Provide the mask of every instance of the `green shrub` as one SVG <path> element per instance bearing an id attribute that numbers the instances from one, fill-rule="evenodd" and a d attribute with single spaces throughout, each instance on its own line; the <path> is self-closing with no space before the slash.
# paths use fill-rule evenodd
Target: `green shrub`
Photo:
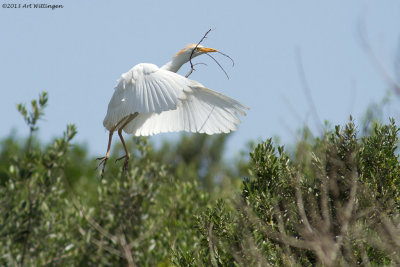
<path id="1" fill-rule="evenodd" d="M 269 265 L 304 265 L 308 266 L 319 264 L 326 266 L 363 265 L 400 265 L 400 257 L 399 197 L 399 162 L 396 152 L 398 140 L 398 129 L 393 119 L 389 125 L 376 125 L 370 135 L 358 139 L 354 123 L 350 121 L 342 130 L 338 125 L 333 132 L 328 132 L 323 138 L 299 142 L 294 158 L 290 159 L 282 147 L 274 148 L 271 139 L 258 145 L 250 155 L 250 176 L 243 181 L 243 188 L 241 196 L 235 199 L 232 207 L 236 208 L 234 214 L 218 202 L 214 208 L 205 210 L 198 220 L 199 233 L 203 236 L 203 258 L 205 265 L 232 266 Z M 212 248 L 205 241 L 212 242 Z"/>
<path id="2" fill-rule="evenodd" d="M 11 136 L 2 141 L 0 152 L 0 258 L 0 265 L 35 266 L 127 266 L 295 266 L 400 265 L 400 200 L 399 191 L 400 167 L 397 152 L 399 130 L 393 119 L 388 125 L 375 124 L 366 136 L 360 137 L 352 120 L 342 128 L 338 126 L 319 139 L 306 134 L 304 139 L 298 142 L 291 157 L 282 146 L 275 147 L 271 139 L 254 146 L 249 158 L 243 157 L 234 164 L 227 164 L 222 157 L 227 136 L 185 135 L 175 144 L 166 143 L 158 150 L 145 138 L 135 138 L 127 142 L 132 157 L 127 171 L 122 173 L 121 164 L 113 161 L 124 152 L 119 144 L 115 145 L 103 178 L 95 168 L 96 161 L 89 156 L 84 146 L 70 143 L 77 132 L 73 125 L 69 125 L 63 135 L 47 145 L 41 145 L 35 134 L 47 103 L 47 94 L 43 93 L 31 103 L 31 110 L 20 104 L 18 108 L 30 130 L 30 136 L 24 141 Z M 236 186 L 239 176 L 243 177 L 240 189 Z"/>

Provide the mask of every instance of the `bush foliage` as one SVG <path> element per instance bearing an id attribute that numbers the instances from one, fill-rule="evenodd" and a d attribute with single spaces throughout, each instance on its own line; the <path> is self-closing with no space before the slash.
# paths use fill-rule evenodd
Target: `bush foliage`
<path id="1" fill-rule="evenodd" d="M 257 144 L 249 155 L 229 164 L 222 157 L 227 136 L 185 135 L 175 144 L 166 143 L 158 150 L 145 138 L 134 138 L 127 144 L 133 156 L 127 171 L 122 173 L 121 165 L 113 162 L 122 152 L 121 146 L 116 144 L 104 176 L 100 177 L 95 160 L 89 157 L 84 146 L 70 144 L 77 132 L 73 125 L 69 125 L 63 135 L 47 145 L 40 144 L 36 137 L 37 123 L 43 117 L 48 95 L 44 93 L 31 103 L 31 111 L 21 104 L 17 107 L 31 131 L 27 140 L 19 140 L 12 136 L 2 140 L 0 154 L 0 266 L 57 265 L 100 266 L 288 266 L 400 265 L 400 193 L 400 167 L 397 151 L 399 129 L 392 119 L 388 125 L 375 124 L 368 135 L 360 136 L 352 119 L 347 125 L 328 131 L 320 138 L 306 137 L 298 142 L 290 155 L 283 146 L 275 146 L 271 139 Z"/>

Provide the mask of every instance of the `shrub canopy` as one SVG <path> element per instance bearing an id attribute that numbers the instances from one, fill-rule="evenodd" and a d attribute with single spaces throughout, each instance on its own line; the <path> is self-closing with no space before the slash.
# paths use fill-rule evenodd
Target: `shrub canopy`
<path id="1" fill-rule="evenodd" d="M 354 265 L 400 265 L 400 197 L 399 193 L 400 167 L 397 151 L 399 129 L 392 119 L 388 125 L 376 124 L 368 135 L 360 136 L 353 121 L 342 127 L 338 126 L 318 138 L 308 137 L 298 142 L 290 156 L 283 146 L 275 146 L 270 139 L 255 145 L 250 154 L 231 163 L 226 163 L 222 156 L 228 135 L 209 136 L 205 135 L 182 135 L 181 140 L 173 144 L 167 143 L 157 150 L 146 138 L 134 138 L 127 144 L 133 156 L 127 172 L 121 172 L 121 165 L 113 162 L 122 152 L 121 146 L 117 145 L 103 178 L 95 171 L 96 163 L 89 155 L 84 145 L 70 144 L 77 132 L 73 125 L 68 125 L 64 133 L 49 144 L 43 145 L 36 139 L 37 123 L 43 117 L 48 95 L 44 93 L 31 102 L 31 111 L 21 104 L 17 107 L 31 131 L 29 137 L 23 141 L 11 136 L 1 142 L 0 155 L 0 265 L 24 265 L 159 266 L 219 266 L 318 265 L 331 266 Z"/>

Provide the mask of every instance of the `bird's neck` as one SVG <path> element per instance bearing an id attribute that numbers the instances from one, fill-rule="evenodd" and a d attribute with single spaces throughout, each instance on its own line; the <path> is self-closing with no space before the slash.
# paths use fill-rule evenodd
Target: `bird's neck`
<path id="1" fill-rule="evenodd" d="M 174 56 L 171 61 L 162 66 L 161 68 L 172 72 L 176 72 L 180 69 L 182 65 L 189 61 L 189 59 L 185 57 L 179 56 Z"/>

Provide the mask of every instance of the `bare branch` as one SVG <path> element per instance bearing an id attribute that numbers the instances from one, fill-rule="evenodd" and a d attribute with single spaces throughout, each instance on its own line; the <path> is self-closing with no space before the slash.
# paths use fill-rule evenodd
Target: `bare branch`
<path id="1" fill-rule="evenodd" d="M 85 218 L 91 227 L 100 233 L 105 237 L 109 239 L 112 243 L 117 244 L 118 239 L 117 238 L 117 237 L 109 233 L 95 221 L 88 216 L 85 212 L 83 208 L 81 208 L 79 203 L 74 199 L 73 200 L 73 205 L 78 212 Z"/>
<path id="2" fill-rule="evenodd" d="M 275 214 L 276 220 L 277 218 L 279 232 L 284 233 L 286 236 L 286 232 L 284 224 L 282 217 L 282 214 L 279 205 L 277 205 L 275 206 L 275 210 L 276 216 Z M 292 252 L 288 243 L 284 243 L 284 249 L 286 254 L 287 254 L 292 266 L 295 266 L 296 264 Z"/>
<path id="3" fill-rule="evenodd" d="M 301 186 L 300 183 L 301 183 L 300 178 L 298 175 L 296 180 L 297 182 L 295 196 L 296 194 L 296 202 L 299 212 L 300 217 L 302 222 L 305 227 L 305 228 L 308 233 L 309 234 L 313 234 L 313 230 L 306 215 L 304 207 L 304 203 L 302 193 L 300 187 Z"/>
<path id="4" fill-rule="evenodd" d="M 393 89 L 398 96 L 400 96 L 400 84 L 393 79 L 389 73 L 387 69 L 381 61 L 377 56 L 370 45 L 367 39 L 367 35 L 365 27 L 365 25 L 362 20 L 359 24 L 359 35 L 362 47 L 363 47 L 367 54 L 373 65 L 380 73 L 385 80 Z"/>
<path id="5" fill-rule="evenodd" d="M 296 47 L 295 51 L 296 53 L 296 59 L 297 67 L 300 77 L 302 84 L 303 89 L 306 95 L 307 100 L 309 105 L 310 105 L 311 111 L 315 124 L 320 132 L 321 137 L 323 134 L 323 130 L 322 123 L 318 115 L 318 113 L 314 103 L 308 83 L 306 77 L 303 64 L 302 62 L 301 51 L 300 47 Z"/>
<path id="6" fill-rule="evenodd" d="M 329 190 L 328 181 L 329 178 L 325 176 L 321 176 L 321 210 L 323 221 L 322 229 L 325 233 L 329 232 L 329 230 L 331 226 L 331 215 L 329 205 L 329 198 L 328 194 Z"/>
<path id="7" fill-rule="evenodd" d="M 194 68 L 190 68 L 192 69 L 188 72 L 189 73 L 184 76 L 187 78 L 188 78 L 195 69 Z M 197 65 L 202 65 L 209 66 L 205 63 L 197 63 L 193 65 L 193 67 Z"/>
<path id="8" fill-rule="evenodd" d="M 396 263 L 396 266 L 400 264 L 400 255 L 398 255 L 398 248 L 391 242 L 387 241 L 391 239 L 387 237 L 388 232 L 385 231 L 389 230 L 385 228 L 388 227 L 384 225 L 377 229 L 377 235 L 369 234 L 366 237 L 366 242 L 368 245 L 378 249 L 379 250 L 384 251 L 384 253 Z M 385 221 L 384 215 L 380 215 L 382 216 L 379 216 L 381 220 Z"/>
<path id="9" fill-rule="evenodd" d="M 92 238 L 92 242 L 100 248 L 105 250 L 112 254 L 116 255 L 121 258 L 123 259 L 125 258 L 120 252 L 120 251 L 109 246 L 105 246 L 102 242 L 94 238 Z"/>
<path id="10" fill-rule="evenodd" d="M 112 254 L 116 255 L 119 257 L 124 258 L 124 257 L 120 252 L 120 251 L 111 247 L 104 245 L 104 242 L 103 242 L 92 237 L 91 240 L 91 241 L 101 249 L 105 248 L 104 249 Z M 83 236 L 84 236 L 88 233 L 81 227 L 78 228 L 79 233 Z"/>
<path id="11" fill-rule="evenodd" d="M 278 232 L 274 230 L 270 225 L 268 225 L 257 216 L 245 203 L 242 202 L 237 204 L 242 211 L 248 216 L 249 221 L 255 225 L 257 225 L 258 229 L 262 231 L 267 237 L 273 240 L 282 244 L 286 244 L 290 246 L 302 249 L 313 249 L 307 241 L 293 237 L 288 235 L 284 232 Z"/>
<path id="12" fill-rule="evenodd" d="M 193 64 L 192 60 L 193 58 L 194 52 L 197 48 L 203 41 L 207 37 L 208 33 L 213 29 L 209 29 L 204 35 L 201 39 L 196 45 L 192 52 L 191 52 L 189 61 L 191 68 L 187 75 L 185 77 L 187 78 L 192 74 L 195 69 L 194 68 L 195 65 L 199 64 L 199 63 L 195 64 Z M 214 60 L 219 67 L 224 73 L 229 80 L 229 76 L 222 66 L 214 57 L 207 53 L 204 53 L 208 56 Z M 234 65 L 234 60 L 228 55 L 222 52 L 218 51 L 215 51 L 218 53 L 226 57 L 231 60 L 232 64 L 233 67 Z M 205 64 L 203 63 L 201 63 L 201 64 Z"/>
<path id="13" fill-rule="evenodd" d="M 319 173 L 320 187 L 321 196 L 320 201 L 320 210 L 322 218 L 321 217 L 322 223 L 320 228 L 323 233 L 328 233 L 330 229 L 331 225 L 332 219 L 330 211 L 329 198 L 329 177 L 326 172 L 325 165 L 326 167 L 326 156 L 322 159 L 314 153 L 311 153 L 313 164 L 317 169 Z"/>
<path id="14" fill-rule="evenodd" d="M 363 245 L 363 240 L 358 240 L 357 243 L 358 247 L 360 251 L 360 256 L 362 260 L 363 265 L 366 266 L 372 266 L 369 260 L 369 259 L 364 243 Z"/>
<path id="15" fill-rule="evenodd" d="M 200 62 L 201 63 L 199 63 L 194 64 L 194 66 L 198 65 L 202 65 L 209 66 L 205 63 Z"/>
<path id="16" fill-rule="evenodd" d="M 31 231 L 33 216 L 33 206 L 31 194 L 31 181 L 29 178 L 28 183 L 28 204 L 29 202 L 28 224 L 26 232 L 26 236 L 24 240 L 22 253 L 20 266 L 24 266 L 25 256 L 29 248 L 28 244 L 30 240 L 30 236 L 32 229 Z"/>
<path id="17" fill-rule="evenodd" d="M 388 216 L 384 215 L 381 215 L 381 219 L 383 223 L 384 224 L 382 224 L 385 230 L 388 234 L 393 242 L 397 248 L 400 248 L 400 229 L 398 225 L 397 226 L 392 222 L 389 220 Z"/>
<path id="18" fill-rule="evenodd" d="M 233 59 L 228 55 L 220 51 L 218 51 L 216 52 L 230 59 L 232 63 L 232 67 L 234 67 L 235 64 Z"/>
<path id="19" fill-rule="evenodd" d="M 340 218 L 341 219 L 340 226 L 340 234 L 338 238 L 337 237 L 337 242 L 340 246 L 343 240 L 347 235 L 352 214 L 355 209 L 356 202 L 357 182 L 357 175 L 355 170 L 353 170 L 352 177 L 352 183 L 350 188 L 350 192 L 349 199 L 345 206 L 341 210 L 339 219 Z"/>
<path id="20" fill-rule="evenodd" d="M 122 230 L 122 225 L 120 228 L 118 239 L 123 251 L 124 257 L 127 261 L 129 267 L 135 267 L 136 265 L 134 262 L 130 246 L 127 242 L 125 236 L 125 235 Z"/>
<path id="21" fill-rule="evenodd" d="M 210 54 L 206 53 L 206 55 L 213 59 L 220 68 L 225 74 L 228 79 L 229 79 L 229 77 L 227 73 L 217 60 L 212 56 Z"/>
<path id="22" fill-rule="evenodd" d="M 190 72 L 184 77 L 188 78 L 190 76 L 195 69 L 194 68 L 194 63 L 193 65 L 192 60 L 194 52 L 197 48 L 203 41 L 207 36 L 208 34 L 212 29 L 209 29 L 203 36 L 200 40 L 196 45 L 194 49 L 192 50 L 189 61 L 191 68 Z"/>
<path id="23" fill-rule="evenodd" d="M 213 236 L 212 232 L 213 228 L 213 223 L 212 221 L 209 227 L 208 235 L 209 243 L 210 257 L 211 262 L 213 266 L 218 266 L 218 264 L 215 258 L 214 244 L 213 240 Z"/>

